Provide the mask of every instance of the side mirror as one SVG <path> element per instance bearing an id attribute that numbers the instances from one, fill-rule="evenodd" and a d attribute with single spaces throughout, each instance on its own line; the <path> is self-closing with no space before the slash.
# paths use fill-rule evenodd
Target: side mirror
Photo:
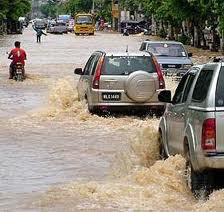
<path id="1" fill-rule="evenodd" d="M 193 55 L 193 53 L 188 53 L 188 57 L 192 57 Z"/>
<path id="2" fill-rule="evenodd" d="M 167 103 L 171 103 L 171 91 L 169 90 L 164 90 L 160 92 L 158 96 L 159 101 Z"/>
<path id="3" fill-rule="evenodd" d="M 81 75 L 83 75 L 82 68 L 77 68 L 74 70 L 74 74 Z"/>

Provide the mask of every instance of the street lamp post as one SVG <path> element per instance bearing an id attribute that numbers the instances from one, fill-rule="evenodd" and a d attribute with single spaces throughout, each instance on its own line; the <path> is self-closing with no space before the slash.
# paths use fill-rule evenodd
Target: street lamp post
<path id="1" fill-rule="evenodd" d="M 92 11 L 93 15 L 95 11 L 95 2 L 96 1 L 92 0 Z"/>

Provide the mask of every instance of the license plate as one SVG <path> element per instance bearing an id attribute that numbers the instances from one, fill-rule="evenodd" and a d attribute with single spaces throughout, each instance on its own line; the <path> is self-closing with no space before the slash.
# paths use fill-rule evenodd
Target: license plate
<path id="1" fill-rule="evenodd" d="M 22 74 L 22 69 L 18 69 L 16 70 L 17 74 Z"/>
<path id="2" fill-rule="evenodd" d="M 121 97 L 121 93 L 102 93 L 102 99 L 105 101 L 120 101 Z"/>

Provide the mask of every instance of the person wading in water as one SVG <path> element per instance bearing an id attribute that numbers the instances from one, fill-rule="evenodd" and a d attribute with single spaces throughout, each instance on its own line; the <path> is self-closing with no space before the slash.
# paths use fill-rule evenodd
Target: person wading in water
<path id="1" fill-rule="evenodd" d="M 36 28 L 33 24 L 33 29 L 36 31 L 37 43 L 41 43 L 41 36 L 43 35 L 47 36 L 48 35 L 41 30 L 43 29 Z"/>

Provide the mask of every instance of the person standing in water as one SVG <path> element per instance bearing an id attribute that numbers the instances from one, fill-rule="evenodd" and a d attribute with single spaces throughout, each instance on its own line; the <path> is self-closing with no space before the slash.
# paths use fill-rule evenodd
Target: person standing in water
<path id="1" fill-rule="evenodd" d="M 41 43 L 41 36 L 43 35 L 47 36 L 47 34 L 43 32 L 43 30 L 39 28 L 36 28 L 33 24 L 33 29 L 36 31 L 37 43 Z"/>

